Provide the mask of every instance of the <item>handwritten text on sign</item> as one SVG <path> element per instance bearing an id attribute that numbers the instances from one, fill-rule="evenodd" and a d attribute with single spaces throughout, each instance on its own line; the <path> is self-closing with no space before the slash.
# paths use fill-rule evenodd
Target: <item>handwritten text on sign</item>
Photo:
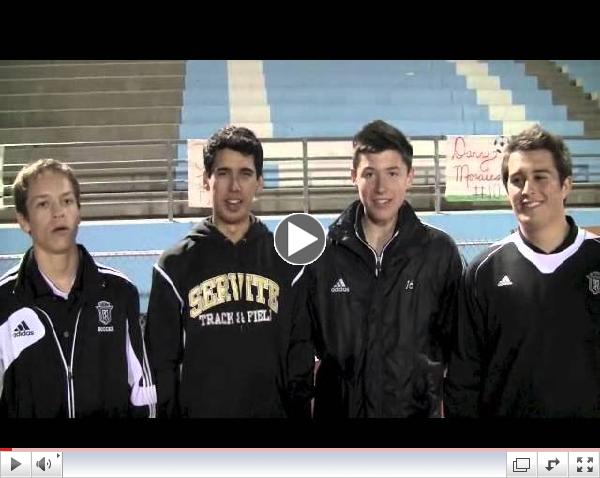
<path id="1" fill-rule="evenodd" d="M 502 136 L 449 136 L 447 140 L 446 181 L 446 189 L 445 196 L 448 201 L 506 201 L 506 195 L 501 176 L 501 166 L 503 154 L 503 150 L 509 140 Z"/>
<path id="2" fill-rule="evenodd" d="M 187 145 L 188 163 L 188 207 L 208 208 L 212 207 L 212 198 L 210 194 L 204 190 L 203 180 L 204 166 L 204 162 L 203 149 L 207 141 L 204 139 L 188 139 Z"/>

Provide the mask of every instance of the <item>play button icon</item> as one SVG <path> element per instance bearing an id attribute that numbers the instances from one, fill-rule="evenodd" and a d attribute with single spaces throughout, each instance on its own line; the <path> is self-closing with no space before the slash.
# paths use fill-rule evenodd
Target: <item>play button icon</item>
<path id="1" fill-rule="evenodd" d="M 12 452 L 2 451 L 0 454 L 0 477 L 16 477 L 14 478 L 24 477 L 28 478 L 32 476 L 31 469 L 31 460 L 32 452 Z"/>
<path id="2" fill-rule="evenodd" d="M 304 265 L 314 262 L 322 253 L 325 247 L 326 234 L 324 228 L 318 220 L 309 214 L 299 213 L 289 215 L 278 224 L 275 230 L 275 249 L 282 259 L 291 264 L 298 265 Z"/>

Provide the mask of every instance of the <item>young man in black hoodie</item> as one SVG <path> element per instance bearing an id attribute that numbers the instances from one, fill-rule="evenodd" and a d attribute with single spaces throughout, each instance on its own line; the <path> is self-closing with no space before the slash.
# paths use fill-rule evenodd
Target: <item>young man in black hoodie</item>
<path id="1" fill-rule="evenodd" d="M 32 245 L 19 264 L 0 276 L 0 416 L 13 418 L 152 417 L 155 411 L 156 394 L 146 356 L 139 318 L 139 298 L 137 288 L 119 271 L 96 262 L 84 247 L 76 242 L 80 218 L 80 186 L 71 169 L 66 165 L 52 159 L 42 159 L 21 169 L 13 185 L 13 193 L 18 222 L 22 230 L 31 237 Z"/>
<path id="2" fill-rule="evenodd" d="M 204 189 L 211 193 L 213 205 L 212 216 L 204 219 L 182 240 L 163 254 L 154 268 L 146 331 L 150 357 L 157 379 L 158 417 L 268 417 L 309 416 L 313 362 L 309 323 L 295 311 L 305 302 L 304 269 L 287 264 L 276 254 L 272 234 L 263 223 L 250 212 L 254 197 L 262 189 L 263 149 L 256 136 L 248 128 L 229 126 L 218 131 L 209 140 L 204 150 Z"/>
<path id="3" fill-rule="evenodd" d="M 456 294 L 462 270 L 462 263 L 456 245 L 447 234 L 421 222 L 405 198 L 414 174 L 412 164 L 413 148 L 401 131 L 379 120 L 368 124 L 355 136 L 352 179 L 358 190 L 359 200 L 352 203 L 330 227 L 327 246 L 322 256 L 307 269 L 310 275 L 309 314 L 312 318 L 317 354 L 321 362 L 316 376 L 315 417 L 439 417 L 441 413 L 442 381 L 449 350 L 449 332 L 456 309 Z"/>

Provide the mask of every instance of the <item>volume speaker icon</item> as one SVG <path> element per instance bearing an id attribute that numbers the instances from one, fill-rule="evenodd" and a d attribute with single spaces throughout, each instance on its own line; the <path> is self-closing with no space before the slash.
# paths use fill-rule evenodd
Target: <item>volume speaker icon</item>
<path id="1" fill-rule="evenodd" d="M 40 468 L 43 472 L 44 471 L 51 468 L 51 460 L 44 457 L 41 458 L 41 459 L 36 462 L 36 467 Z"/>

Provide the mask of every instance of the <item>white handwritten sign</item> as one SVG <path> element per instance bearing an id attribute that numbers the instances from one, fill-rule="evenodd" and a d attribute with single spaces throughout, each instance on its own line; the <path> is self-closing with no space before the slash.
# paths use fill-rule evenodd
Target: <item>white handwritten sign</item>
<path id="1" fill-rule="evenodd" d="M 212 198 L 210 194 L 204 190 L 203 182 L 204 162 L 203 149 L 207 141 L 204 139 L 189 139 L 187 143 L 188 165 L 188 203 L 189 207 L 207 208 L 212 208 Z"/>
<path id="2" fill-rule="evenodd" d="M 501 136 L 450 136 L 447 138 L 446 181 L 445 197 L 447 201 L 488 201 L 506 202 L 506 194 L 501 175 L 501 167 L 504 148 L 508 142 L 508 138 Z"/>

